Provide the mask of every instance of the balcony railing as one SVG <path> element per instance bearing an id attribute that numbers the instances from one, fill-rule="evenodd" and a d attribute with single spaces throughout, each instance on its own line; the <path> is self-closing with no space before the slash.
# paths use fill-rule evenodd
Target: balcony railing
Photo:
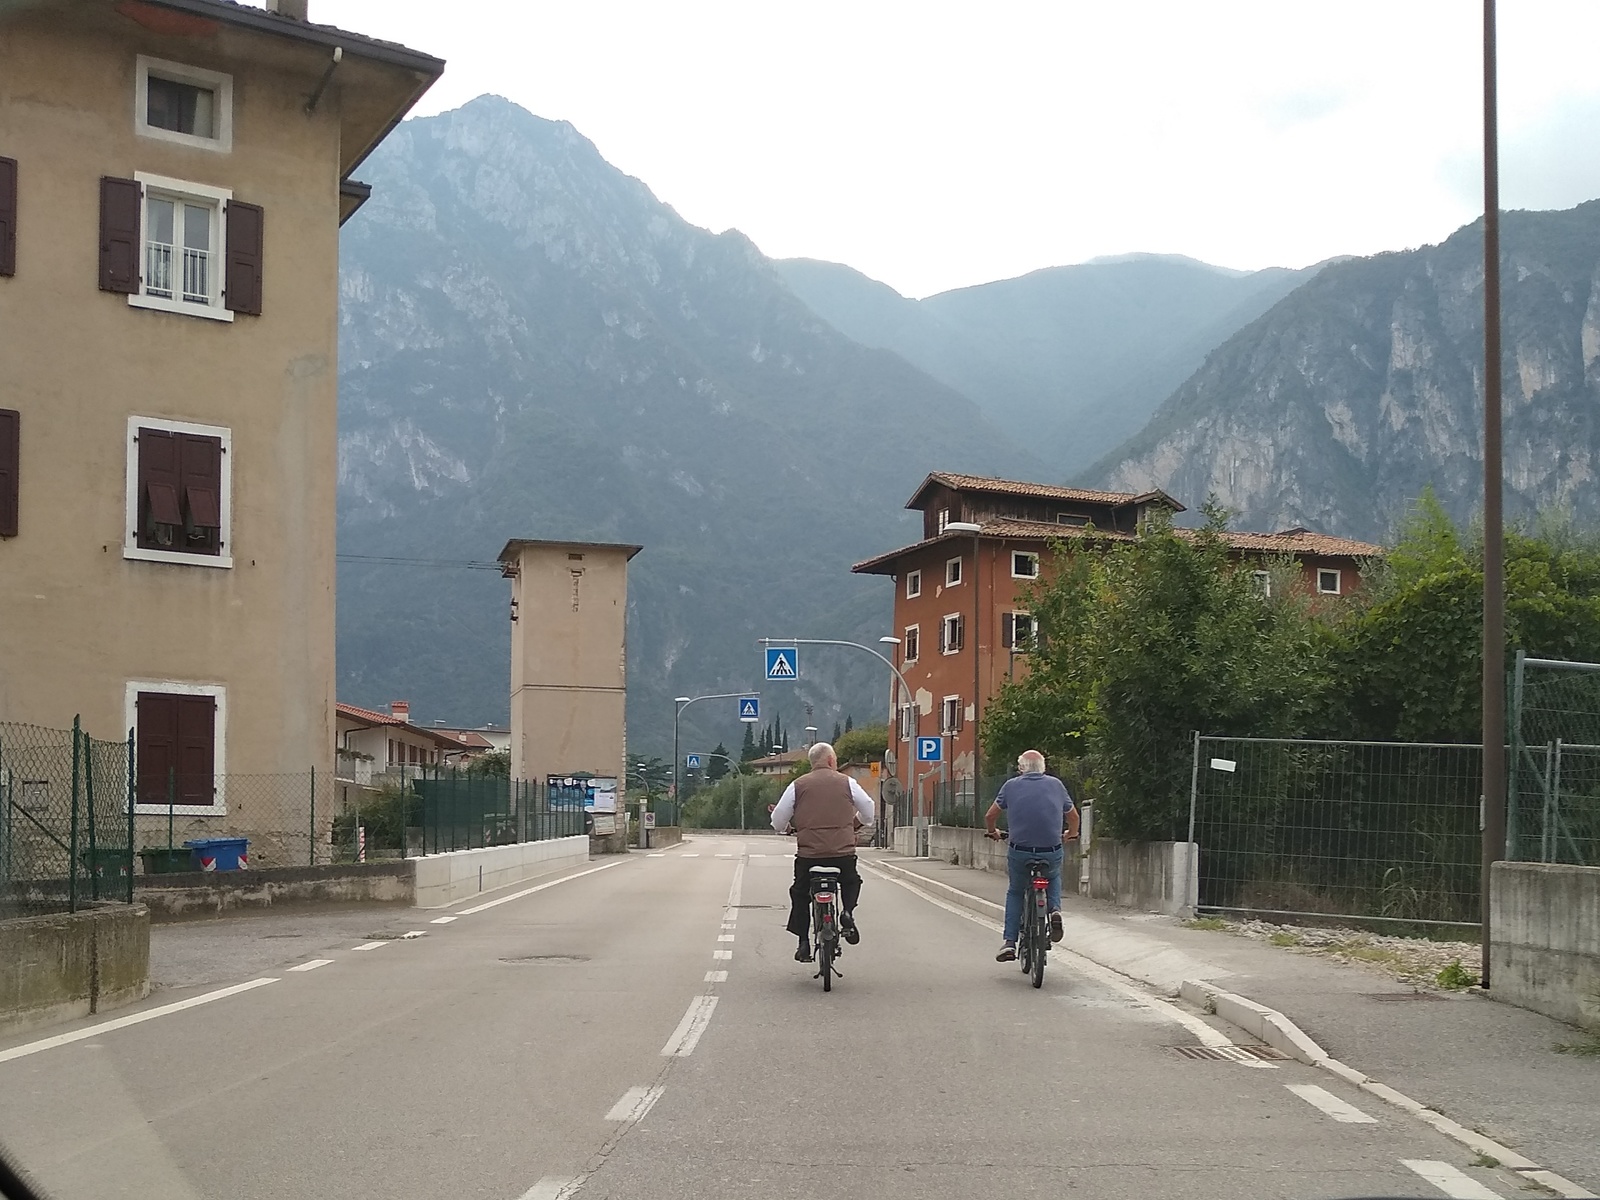
<path id="1" fill-rule="evenodd" d="M 209 250 L 178 248 L 169 243 L 150 241 L 147 245 L 145 288 L 147 294 L 167 299 L 174 298 L 174 264 L 175 250 L 180 252 L 181 290 L 179 294 L 184 302 L 208 304 L 212 301 L 209 283 Z"/>

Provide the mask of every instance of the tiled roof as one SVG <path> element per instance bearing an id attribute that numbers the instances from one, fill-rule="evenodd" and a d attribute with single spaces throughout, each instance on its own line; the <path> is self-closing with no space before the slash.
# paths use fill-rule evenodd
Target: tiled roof
<path id="1" fill-rule="evenodd" d="M 405 725 L 405 721 L 397 717 L 340 702 L 336 702 L 336 709 L 341 714 L 376 725 L 396 726 Z"/>
<path id="2" fill-rule="evenodd" d="M 1160 501 L 1170 505 L 1174 511 L 1184 511 L 1184 506 L 1160 491 L 1155 491 L 1138 494 L 1092 490 L 947 472 L 931 472 L 916 490 L 906 507 L 911 508 L 930 483 L 939 483 L 956 490 L 979 491 L 990 493 L 1113 505 L 1126 505 L 1148 501 Z"/>
<path id="3" fill-rule="evenodd" d="M 1229 532 L 1225 536 L 1231 548 L 1245 552 L 1362 558 L 1383 556 L 1386 552 L 1383 547 L 1374 544 L 1303 530 L 1275 533 Z M 1198 531 L 1180 530 L 1180 534 L 1191 536 Z"/>
<path id="4" fill-rule="evenodd" d="M 294 39 L 344 47 L 358 54 L 363 54 L 437 76 L 442 73 L 445 64 L 442 60 L 398 43 L 320 23 L 296 20 L 267 10 L 258 5 L 238 3 L 234 0 L 152 0 L 157 6 L 201 17 L 207 17 Z"/>

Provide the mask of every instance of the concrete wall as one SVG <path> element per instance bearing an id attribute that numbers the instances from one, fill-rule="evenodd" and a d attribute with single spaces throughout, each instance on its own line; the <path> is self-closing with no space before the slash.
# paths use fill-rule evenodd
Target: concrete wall
<path id="1" fill-rule="evenodd" d="M 1600 867 L 1510 862 L 1494 863 L 1491 880 L 1491 996 L 1591 1030 L 1600 1031 Z"/>
<path id="2" fill-rule="evenodd" d="M 414 860 L 375 863 L 149 876 L 139 877 L 147 883 L 136 887 L 136 899 L 149 908 L 153 920 L 159 921 L 219 915 L 237 909 L 349 903 L 412 903 L 415 896 Z"/>
<path id="3" fill-rule="evenodd" d="M 1007 874 L 1007 844 L 985 838 L 981 829 L 934 825 L 929 827 L 930 856 L 971 868 Z M 1080 862 L 1070 846 L 1062 867 L 1062 884 L 1064 892 L 1070 894 L 1076 891 Z"/>
<path id="4" fill-rule="evenodd" d="M 104 904 L 76 913 L 0 920 L 0 1033 L 11 1033 L 57 1021 L 78 1018 L 144 998 L 148 993 L 149 913 L 142 905 Z"/>
<path id="5" fill-rule="evenodd" d="M 1090 897 L 1128 907 L 1174 915 L 1192 913 L 1198 898 L 1198 845 L 1187 842 L 1124 843 L 1096 837 L 1087 858 Z"/>
<path id="6" fill-rule="evenodd" d="M 587 862 L 589 857 L 589 837 L 580 834 L 576 836 L 473 850 L 458 851 L 409 860 L 415 871 L 415 903 L 419 908 L 437 907 L 515 882 Z"/>
<path id="7" fill-rule="evenodd" d="M 683 831 L 681 827 L 658 827 L 648 831 L 647 841 L 649 849 L 662 849 L 683 843 Z"/>

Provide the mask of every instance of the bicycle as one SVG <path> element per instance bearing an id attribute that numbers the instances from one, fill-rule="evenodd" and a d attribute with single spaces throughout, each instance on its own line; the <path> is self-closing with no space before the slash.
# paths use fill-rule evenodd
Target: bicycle
<path id="1" fill-rule="evenodd" d="M 1042 988 L 1050 936 L 1048 922 L 1047 900 L 1049 881 L 1047 864 L 1041 860 L 1033 860 L 1028 863 L 1031 888 L 1024 899 L 1021 925 L 1018 932 L 1017 956 L 1022 972 L 1030 975 L 1033 988 Z"/>
<path id="2" fill-rule="evenodd" d="M 812 940 L 818 965 L 817 973 L 813 978 L 822 978 L 824 992 L 831 992 L 833 976 L 839 975 L 835 963 L 842 952 L 840 915 L 841 909 L 841 871 L 839 867 L 814 866 L 809 869 L 812 922 Z"/>

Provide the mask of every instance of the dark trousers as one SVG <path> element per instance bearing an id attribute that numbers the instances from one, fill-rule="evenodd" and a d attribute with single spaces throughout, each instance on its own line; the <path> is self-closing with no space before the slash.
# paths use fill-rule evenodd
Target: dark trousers
<path id="1" fill-rule="evenodd" d="M 796 856 L 794 880 L 790 890 L 791 911 L 787 927 L 789 932 L 797 936 L 807 936 L 810 928 L 810 893 L 809 870 L 815 866 L 840 868 L 841 898 L 844 913 L 853 913 L 863 884 L 857 868 L 857 857 L 853 854 L 835 857 L 807 858 Z"/>

